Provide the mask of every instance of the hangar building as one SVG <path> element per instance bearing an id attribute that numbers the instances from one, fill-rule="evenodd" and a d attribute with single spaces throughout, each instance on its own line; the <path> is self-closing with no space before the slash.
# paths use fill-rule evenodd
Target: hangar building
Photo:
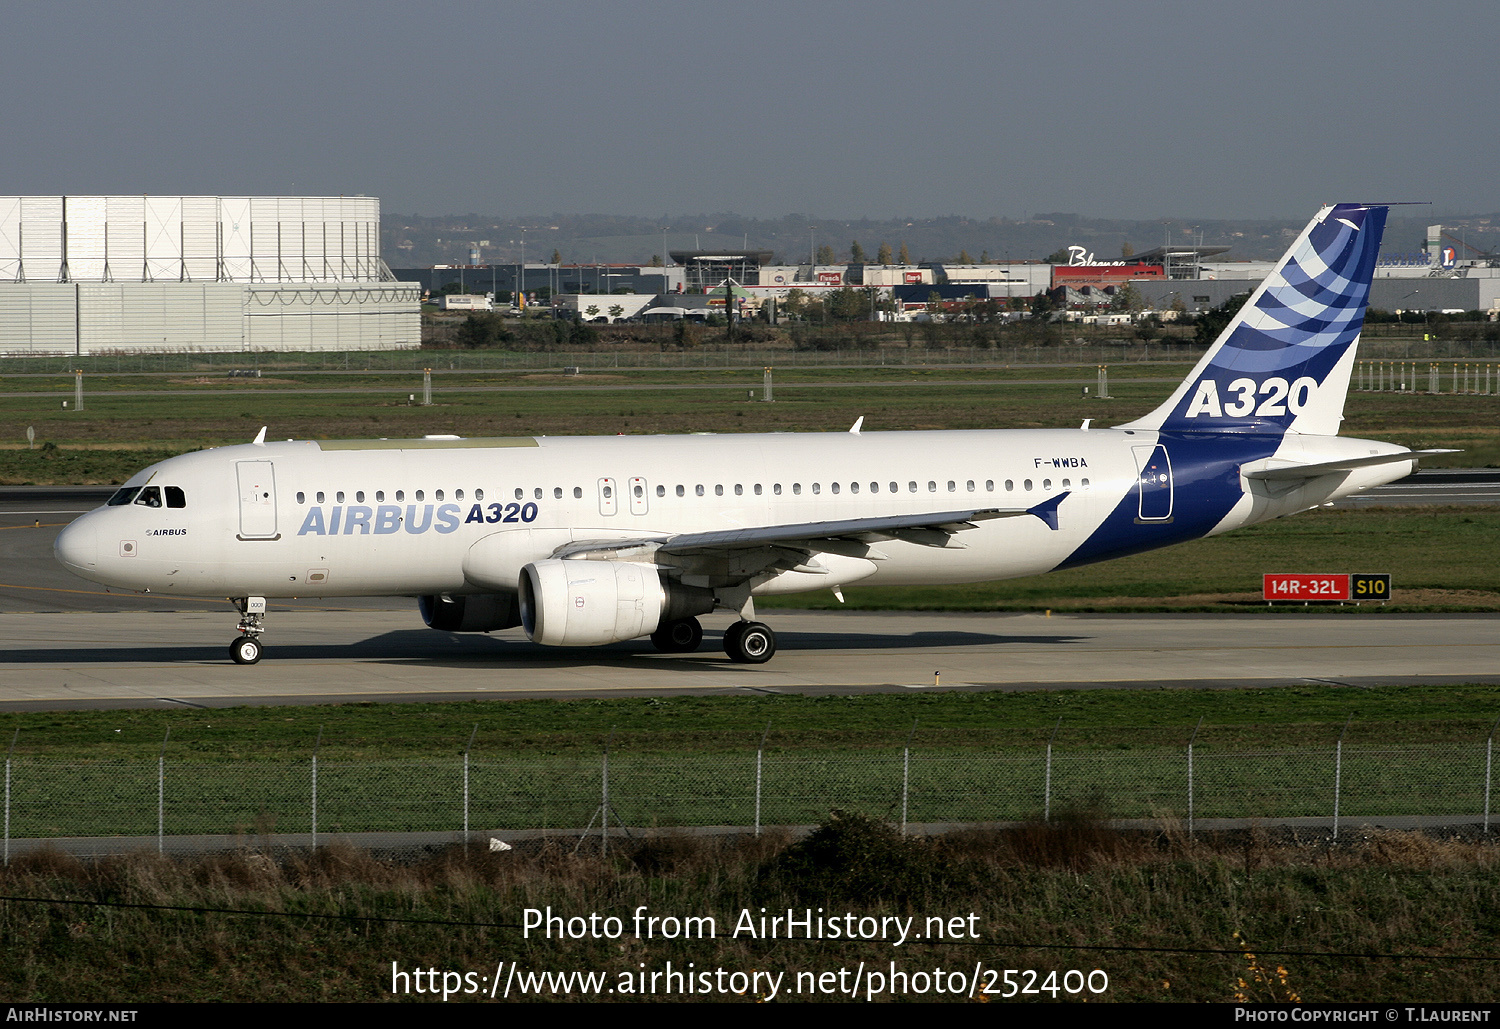
<path id="1" fill-rule="evenodd" d="M 287 350 L 386 349 L 420 344 L 420 287 L 397 281 L 379 255 L 379 199 L 370 197 L 60 196 L 0 196 L 0 354 L 73 354 L 125 350 Z"/>

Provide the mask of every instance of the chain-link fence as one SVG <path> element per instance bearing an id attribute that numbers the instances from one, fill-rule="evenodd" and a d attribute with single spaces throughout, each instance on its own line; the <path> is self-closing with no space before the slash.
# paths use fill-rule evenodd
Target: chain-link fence
<path id="1" fill-rule="evenodd" d="M 858 811 L 899 824 L 969 824 L 1057 818 L 1074 811 L 1112 819 L 1169 819 L 1191 831 L 1228 820 L 1268 822 L 1305 819 L 1338 833 L 1341 824 L 1373 820 L 1390 827 L 1466 822 L 1490 831 L 1494 725 L 1445 723 L 1431 727 L 1324 725 L 1289 726 L 1073 728 L 1063 723 L 1030 730 L 914 729 L 903 738 L 831 747 L 790 732 L 734 743 L 719 735 L 625 733 L 594 749 L 495 753 L 481 743 L 453 756 L 360 760 L 317 753 L 271 758 L 211 759 L 198 748 L 164 744 L 158 756 L 100 761 L 13 749 L 5 759 L 4 846 L 8 862 L 13 841 L 118 836 L 145 841 L 188 836 L 257 837 L 288 834 L 453 833 L 537 830 L 569 833 L 716 826 L 747 828 L 817 823 L 835 809 Z"/>
<path id="2" fill-rule="evenodd" d="M 1500 361 L 1410 361 L 1362 360 L 1355 363 L 1352 384 L 1357 391 L 1444 394 L 1500 395 Z"/>

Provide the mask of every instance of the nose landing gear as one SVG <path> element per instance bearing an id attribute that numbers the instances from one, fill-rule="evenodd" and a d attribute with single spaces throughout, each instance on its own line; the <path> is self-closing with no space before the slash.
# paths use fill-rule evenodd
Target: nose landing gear
<path id="1" fill-rule="evenodd" d="M 261 659 L 263 647 L 258 638 L 265 631 L 262 620 L 266 610 L 266 601 L 264 597 L 244 597 L 234 599 L 241 615 L 237 628 L 241 635 L 230 644 L 230 653 L 233 661 L 238 664 L 255 664 Z"/>

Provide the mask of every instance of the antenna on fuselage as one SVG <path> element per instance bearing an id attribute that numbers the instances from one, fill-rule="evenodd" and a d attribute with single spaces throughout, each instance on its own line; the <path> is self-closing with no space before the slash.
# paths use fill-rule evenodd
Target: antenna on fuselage
<path id="1" fill-rule="evenodd" d="M 860 434 L 863 421 L 863 416 L 860 416 L 851 427 L 848 432 L 852 434 Z"/>
<path id="2" fill-rule="evenodd" d="M 268 427 L 267 426 L 263 426 L 252 442 L 252 445 L 260 446 L 264 446 Z"/>

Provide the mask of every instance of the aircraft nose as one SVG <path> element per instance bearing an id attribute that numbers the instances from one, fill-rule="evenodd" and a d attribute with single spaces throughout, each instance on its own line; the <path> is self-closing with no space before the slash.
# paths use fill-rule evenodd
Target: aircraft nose
<path id="1" fill-rule="evenodd" d="M 67 526 L 59 533 L 54 544 L 54 556 L 63 566 L 76 573 L 86 577 L 96 570 L 98 559 L 98 533 L 94 518 L 84 515 Z"/>

